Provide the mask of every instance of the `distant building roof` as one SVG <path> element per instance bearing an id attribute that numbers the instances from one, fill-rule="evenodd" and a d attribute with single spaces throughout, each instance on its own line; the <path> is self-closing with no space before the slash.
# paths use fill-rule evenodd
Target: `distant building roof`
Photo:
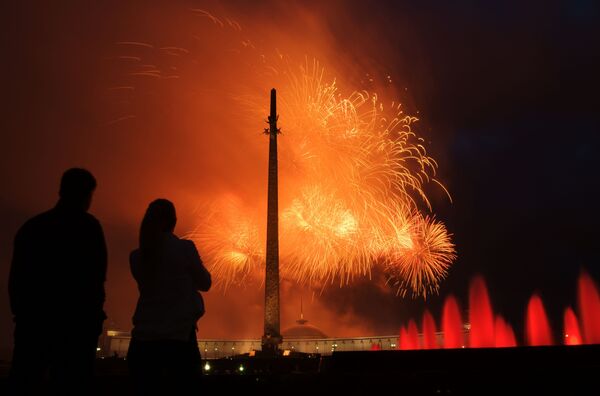
<path id="1" fill-rule="evenodd" d="M 319 339 L 328 338 L 326 334 L 316 327 L 311 325 L 305 324 L 301 324 L 292 326 L 282 331 L 282 335 L 284 339 Z"/>
<path id="2" fill-rule="evenodd" d="M 295 322 L 299 325 L 292 326 L 282 331 L 282 335 L 284 339 L 320 339 L 329 338 L 321 330 L 314 326 L 307 324 L 308 320 L 304 318 L 303 311 L 302 296 L 300 302 L 300 318 Z"/>

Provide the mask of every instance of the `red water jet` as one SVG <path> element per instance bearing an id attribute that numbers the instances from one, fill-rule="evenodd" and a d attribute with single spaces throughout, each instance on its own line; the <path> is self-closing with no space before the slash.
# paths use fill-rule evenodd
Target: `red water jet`
<path id="1" fill-rule="evenodd" d="M 374 351 L 381 350 L 381 346 L 379 344 L 373 343 L 370 348 L 371 351 Z"/>
<path id="2" fill-rule="evenodd" d="M 404 326 L 400 327 L 400 332 L 398 340 L 398 349 L 403 350 L 405 350 L 410 349 L 407 344 L 408 344 L 408 334 Z"/>
<path id="3" fill-rule="evenodd" d="M 526 322 L 526 335 L 527 345 L 534 346 L 549 345 L 553 344 L 552 336 L 546 313 L 541 298 L 535 293 L 530 299 L 527 309 Z"/>
<path id="4" fill-rule="evenodd" d="M 436 340 L 436 326 L 433 318 L 429 311 L 425 310 L 423 317 L 422 327 L 423 331 L 422 330 L 423 336 L 423 349 L 437 349 L 438 347 Z"/>
<path id="5" fill-rule="evenodd" d="M 444 337 L 443 348 L 460 348 L 464 346 L 463 331 L 463 324 L 458 304 L 456 299 L 453 295 L 449 295 L 446 299 L 443 307 L 442 326 Z"/>
<path id="6" fill-rule="evenodd" d="M 579 325 L 578 320 L 572 308 L 569 307 L 565 309 L 564 316 L 564 326 L 563 341 L 565 345 L 578 345 L 582 344 L 582 339 Z"/>
<path id="7" fill-rule="evenodd" d="M 418 334 L 418 330 L 415 322 L 411 319 L 409 322 L 407 332 L 408 337 L 407 338 L 407 349 L 420 349 L 419 344 Z"/>
<path id="8" fill-rule="evenodd" d="M 597 287 L 594 282 L 587 273 L 582 272 L 579 278 L 578 285 L 578 295 L 579 315 L 581 322 L 581 329 L 583 332 L 583 339 L 586 344 L 600 344 L 600 298 Z"/>
<path id="9" fill-rule="evenodd" d="M 470 347 L 495 347 L 494 324 L 494 317 L 485 283 L 482 277 L 478 276 L 471 281 L 469 296 L 469 319 L 471 327 L 470 330 Z"/>
<path id="10" fill-rule="evenodd" d="M 517 346 L 515 336 L 511 326 L 501 317 L 503 316 L 497 316 L 495 322 L 495 347 L 513 347 Z"/>

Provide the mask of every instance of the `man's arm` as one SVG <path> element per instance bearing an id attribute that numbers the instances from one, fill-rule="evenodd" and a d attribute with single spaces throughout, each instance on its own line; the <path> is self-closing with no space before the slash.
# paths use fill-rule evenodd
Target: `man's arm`
<path id="1" fill-rule="evenodd" d="M 97 312 L 103 312 L 103 307 L 105 300 L 105 291 L 104 284 L 106 279 L 107 265 L 107 249 L 103 230 L 99 222 L 95 219 L 94 224 L 95 231 L 94 234 L 94 244 L 95 248 L 93 253 L 94 269 L 95 270 L 94 281 L 95 307 Z"/>
<path id="2" fill-rule="evenodd" d="M 13 252 L 8 283 L 8 288 L 11 312 L 15 318 L 17 314 L 19 302 L 19 292 L 21 279 L 21 275 L 23 267 L 23 256 L 24 250 L 22 246 L 22 242 L 21 229 L 14 238 Z"/>

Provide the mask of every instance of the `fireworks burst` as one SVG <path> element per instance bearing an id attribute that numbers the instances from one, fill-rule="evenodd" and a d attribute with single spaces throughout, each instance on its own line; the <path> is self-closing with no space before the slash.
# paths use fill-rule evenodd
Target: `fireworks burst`
<path id="1" fill-rule="evenodd" d="M 316 61 L 306 61 L 299 67 L 279 53 L 276 62 L 269 63 L 264 57 L 251 68 L 260 86 L 267 87 L 277 84 L 280 101 L 280 116 L 283 135 L 280 141 L 280 187 L 286 198 L 280 201 L 280 228 L 281 276 L 319 288 L 336 282 L 343 287 L 357 277 L 369 277 L 375 268 L 385 272 L 398 294 L 427 295 L 436 291 L 455 258 L 455 250 L 445 226 L 431 217 L 422 214 L 420 205 L 431 211 L 431 204 L 424 190 L 425 185 L 432 183 L 447 191 L 435 177 L 437 162 L 427 154 L 423 140 L 412 130 L 418 118 L 404 113 L 402 106 L 396 102 L 386 108 L 376 94 L 364 91 L 343 95 L 335 79 L 327 77 L 326 70 Z M 213 198 L 218 203 L 201 214 L 198 226 L 188 236 L 196 241 L 205 261 L 219 283 L 225 287 L 245 282 L 264 268 L 264 225 L 254 210 L 229 196 L 225 199 Z M 244 95 L 238 92 L 233 97 L 257 119 L 265 118 L 265 99 L 254 94 Z M 151 69 L 141 58 L 139 69 L 130 74 L 144 73 L 165 79 L 170 77 L 157 67 Z M 159 47 L 159 51 L 175 52 L 178 62 L 191 52 L 178 47 Z M 127 42 L 118 45 L 133 47 L 144 44 Z"/>
<path id="2" fill-rule="evenodd" d="M 287 135 L 281 141 L 294 166 L 290 176 L 295 181 L 287 188 L 295 188 L 297 198 L 282 213 L 282 273 L 293 279 L 317 284 L 338 281 L 341 285 L 349 283 L 355 276 L 369 276 L 373 267 L 380 266 L 400 294 L 426 295 L 436 291 L 455 257 L 454 247 L 443 224 L 419 213 L 418 200 L 432 208 L 423 188 L 426 183 L 433 182 L 444 188 L 435 178 L 436 163 L 426 152 L 423 142 L 411 129 L 417 118 L 403 113 L 402 107 L 396 103 L 388 111 L 375 95 L 356 91 L 345 98 L 339 93 L 335 81 L 324 83 L 324 70 L 317 62 L 300 68 L 299 77 L 289 71 L 287 91 L 294 92 L 283 100 L 283 109 L 289 109 L 284 118 L 289 124 Z"/>
<path id="3" fill-rule="evenodd" d="M 360 221 L 343 200 L 331 193 L 327 193 L 317 186 L 306 187 L 283 212 L 281 220 L 282 275 L 301 282 L 318 283 L 338 278 L 342 281 L 359 274 L 363 275 L 368 274 L 369 270 L 368 252 L 364 250 L 359 240 L 364 234 L 360 229 Z"/>
<path id="4" fill-rule="evenodd" d="M 201 207 L 201 222 L 197 225 L 196 230 L 188 234 L 187 237 L 194 240 L 202 249 L 203 259 L 209 267 L 216 280 L 226 288 L 233 283 L 238 283 L 249 276 L 256 275 L 256 270 L 264 262 L 264 246 L 256 219 L 249 216 L 249 211 L 237 198 L 229 196 L 221 199 L 219 203 L 208 207 Z"/>
<path id="5" fill-rule="evenodd" d="M 426 297 L 428 293 L 437 292 L 440 280 L 444 278 L 455 257 L 455 251 L 449 235 L 443 224 L 429 217 L 423 217 L 419 214 L 415 214 L 407 223 L 402 224 L 409 227 L 402 239 L 392 237 L 389 244 L 391 248 L 383 255 L 386 273 L 390 276 L 389 280 L 397 289 L 399 294 L 405 295 L 409 289 L 414 294 Z"/>
<path id="6" fill-rule="evenodd" d="M 341 286 L 350 283 L 355 277 L 368 276 L 377 265 L 386 273 L 399 294 L 427 295 L 436 291 L 455 257 L 454 247 L 443 224 L 419 213 L 419 201 L 432 208 L 423 188 L 426 183 L 433 182 L 444 188 L 435 178 L 436 163 L 427 153 L 422 141 L 411 129 L 417 118 L 403 114 L 402 107 L 397 104 L 386 110 L 377 97 L 366 92 L 355 92 L 345 98 L 340 94 L 335 81 L 324 82 L 325 69 L 315 62 L 298 68 L 296 73 L 288 66 L 281 72 L 285 77 L 281 92 L 281 116 L 285 123 L 284 136 L 281 140 L 282 189 L 292 192 L 293 199 L 281 210 L 281 274 L 286 278 L 320 287 L 337 281 Z M 221 260 L 218 264 L 228 267 L 226 283 L 241 281 L 247 273 L 246 267 L 238 268 L 234 261 L 228 264 Z M 258 108 L 259 98 L 244 102 Z"/>

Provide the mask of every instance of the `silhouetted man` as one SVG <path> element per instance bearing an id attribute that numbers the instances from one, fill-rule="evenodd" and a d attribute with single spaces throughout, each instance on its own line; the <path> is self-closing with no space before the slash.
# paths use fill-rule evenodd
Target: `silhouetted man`
<path id="1" fill-rule="evenodd" d="M 107 254 L 103 231 L 99 222 L 88 211 L 97 182 L 91 173 L 83 169 L 74 168 L 66 171 L 62 177 L 58 202 L 54 208 L 30 219 L 19 230 L 15 238 L 9 281 L 9 297 L 15 324 L 13 359 L 10 376 L 10 389 L 13 394 L 38 394 L 47 382 L 54 393 L 84 395 L 89 394 L 98 339 L 105 316 L 103 306 L 105 297 L 104 286 L 107 263 Z"/>

